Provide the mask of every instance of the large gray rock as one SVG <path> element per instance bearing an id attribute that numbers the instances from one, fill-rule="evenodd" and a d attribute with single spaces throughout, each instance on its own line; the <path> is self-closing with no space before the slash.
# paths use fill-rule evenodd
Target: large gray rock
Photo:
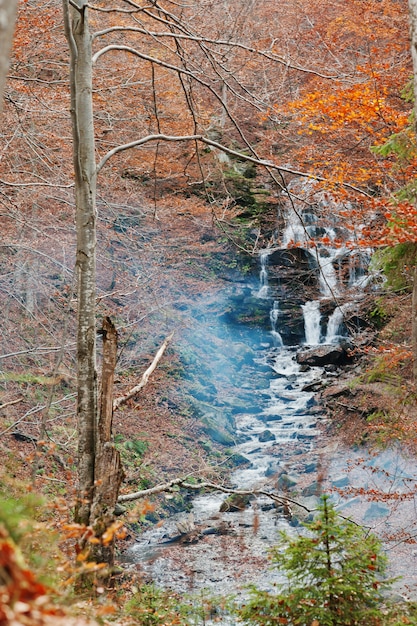
<path id="1" fill-rule="evenodd" d="M 266 430 L 259 434 L 258 438 L 259 442 L 265 442 L 274 441 L 276 438 L 274 434 L 269 430 Z"/>
<path id="2" fill-rule="evenodd" d="M 296 358 L 297 362 L 302 365 L 317 366 L 323 366 L 333 364 L 340 365 L 346 363 L 349 359 L 346 347 L 338 344 L 339 345 L 321 345 L 298 352 Z"/>

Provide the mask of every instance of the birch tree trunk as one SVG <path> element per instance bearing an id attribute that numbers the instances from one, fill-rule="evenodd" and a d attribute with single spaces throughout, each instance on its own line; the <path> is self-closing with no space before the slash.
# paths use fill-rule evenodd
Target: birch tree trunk
<path id="1" fill-rule="evenodd" d="M 73 139 L 73 154 L 75 183 L 77 246 L 76 260 L 78 312 L 77 349 L 77 389 L 78 393 L 77 408 L 78 434 L 78 484 L 75 522 L 89 525 L 95 478 L 95 463 L 97 432 L 97 381 L 96 358 L 96 172 L 92 93 L 92 61 L 91 40 L 88 25 L 86 0 L 79 0 L 70 4 L 68 0 L 63 0 L 65 30 L 70 50 L 70 68 L 71 108 Z"/>
<path id="2" fill-rule="evenodd" d="M 7 73 L 9 66 L 10 52 L 14 30 L 16 14 L 17 0 L 0 0 L 0 114 L 3 106 L 3 96 Z"/>
<path id="3" fill-rule="evenodd" d="M 414 101 L 414 122 L 415 138 L 417 142 L 417 0 L 409 0 L 408 2 L 409 8 L 410 26 L 411 51 L 413 67 L 413 79 Z M 412 341 L 413 363 L 413 376 L 415 383 L 417 380 L 417 264 L 414 271 L 413 283 L 412 306 Z"/>

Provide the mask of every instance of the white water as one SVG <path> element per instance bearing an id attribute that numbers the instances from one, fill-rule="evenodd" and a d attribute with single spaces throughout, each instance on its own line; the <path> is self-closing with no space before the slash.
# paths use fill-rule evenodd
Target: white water
<path id="1" fill-rule="evenodd" d="M 321 332 L 321 322 L 320 301 L 308 301 L 300 307 L 302 308 L 305 325 L 305 344 L 312 346 L 320 344 Z"/>
<path id="2" fill-rule="evenodd" d="M 345 313 L 351 305 L 351 303 L 347 303 L 341 306 L 337 306 L 332 314 L 329 318 L 327 326 L 327 330 L 326 337 L 324 343 L 329 344 L 336 343 L 340 340 L 342 328 L 343 328 L 344 316 Z"/>
<path id="3" fill-rule="evenodd" d="M 296 211 L 293 206 L 289 207 L 281 240 L 282 248 L 290 248 L 295 244 L 308 249 L 319 270 L 319 287 L 321 298 L 325 300 L 332 299 L 336 305 L 334 311 L 327 321 L 327 327 L 322 333 L 323 322 L 320 310 L 320 300 L 309 300 L 301 306 L 303 314 L 305 330 L 305 344 L 309 346 L 338 343 L 344 328 L 344 315 L 351 306 L 352 297 L 348 295 L 354 290 L 356 299 L 370 282 L 371 278 L 367 271 L 371 254 L 371 249 L 350 249 L 348 246 L 350 233 L 345 230 L 346 240 L 345 244 L 335 243 L 341 231 L 340 227 L 338 235 L 334 226 L 325 224 L 317 227 L 318 218 L 313 212 L 307 213 L 297 205 Z M 333 211 L 329 213 L 334 221 L 337 219 L 334 206 Z M 342 303 L 348 297 L 348 304 Z M 327 203 L 322 200 L 319 204 Z"/>
<path id="4" fill-rule="evenodd" d="M 269 290 L 268 285 L 268 273 L 267 268 L 269 253 L 268 251 L 262 251 L 260 254 L 260 263 L 261 267 L 260 272 L 260 287 L 258 293 L 258 297 L 263 298 L 267 298 Z"/>
<path id="5" fill-rule="evenodd" d="M 277 329 L 277 325 L 280 311 L 279 310 L 279 305 L 278 301 L 274 301 L 273 306 L 270 312 L 271 329 L 271 333 L 273 338 L 275 348 L 276 347 L 283 347 L 283 341 L 281 335 Z"/>
<path id="6" fill-rule="evenodd" d="M 326 248 L 323 252 L 319 254 L 317 259 L 320 271 L 319 278 L 320 289 L 323 297 L 337 297 L 340 293 L 338 282 L 338 278 L 334 266 L 334 262 L 337 257 L 338 250 L 336 249 Z"/>

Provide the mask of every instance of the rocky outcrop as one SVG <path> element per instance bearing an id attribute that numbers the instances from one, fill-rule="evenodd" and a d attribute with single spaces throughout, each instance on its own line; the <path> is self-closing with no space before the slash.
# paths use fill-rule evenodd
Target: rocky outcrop
<path id="1" fill-rule="evenodd" d="M 340 344 L 330 345 L 321 345 L 298 352 L 296 356 L 297 362 L 302 365 L 314 366 L 337 365 L 343 365 L 349 362 L 350 358 L 349 354 L 350 344 L 347 342 L 341 342 Z"/>

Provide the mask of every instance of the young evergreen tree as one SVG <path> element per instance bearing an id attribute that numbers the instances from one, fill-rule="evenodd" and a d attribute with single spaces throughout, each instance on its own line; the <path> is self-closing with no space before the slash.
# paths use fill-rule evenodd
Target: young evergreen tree
<path id="1" fill-rule="evenodd" d="M 274 567 L 285 573 L 287 580 L 277 595 L 252 587 L 250 601 L 239 610 L 240 618 L 249 623 L 270 626 L 281 624 L 304 626 L 337 626 L 376 625 L 381 623 L 381 590 L 388 587 L 392 580 L 382 580 L 386 567 L 386 557 L 382 554 L 380 543 L 374 535 L 365 533 L 363 529 L 339 517 L 326 496 L 322 500 L 318 516 L 311 522 L 305 524 L 307 534 L 293 538 L 285 532 L 281 532 L 281 542 L 271 550 L 271 560 Z"/>

